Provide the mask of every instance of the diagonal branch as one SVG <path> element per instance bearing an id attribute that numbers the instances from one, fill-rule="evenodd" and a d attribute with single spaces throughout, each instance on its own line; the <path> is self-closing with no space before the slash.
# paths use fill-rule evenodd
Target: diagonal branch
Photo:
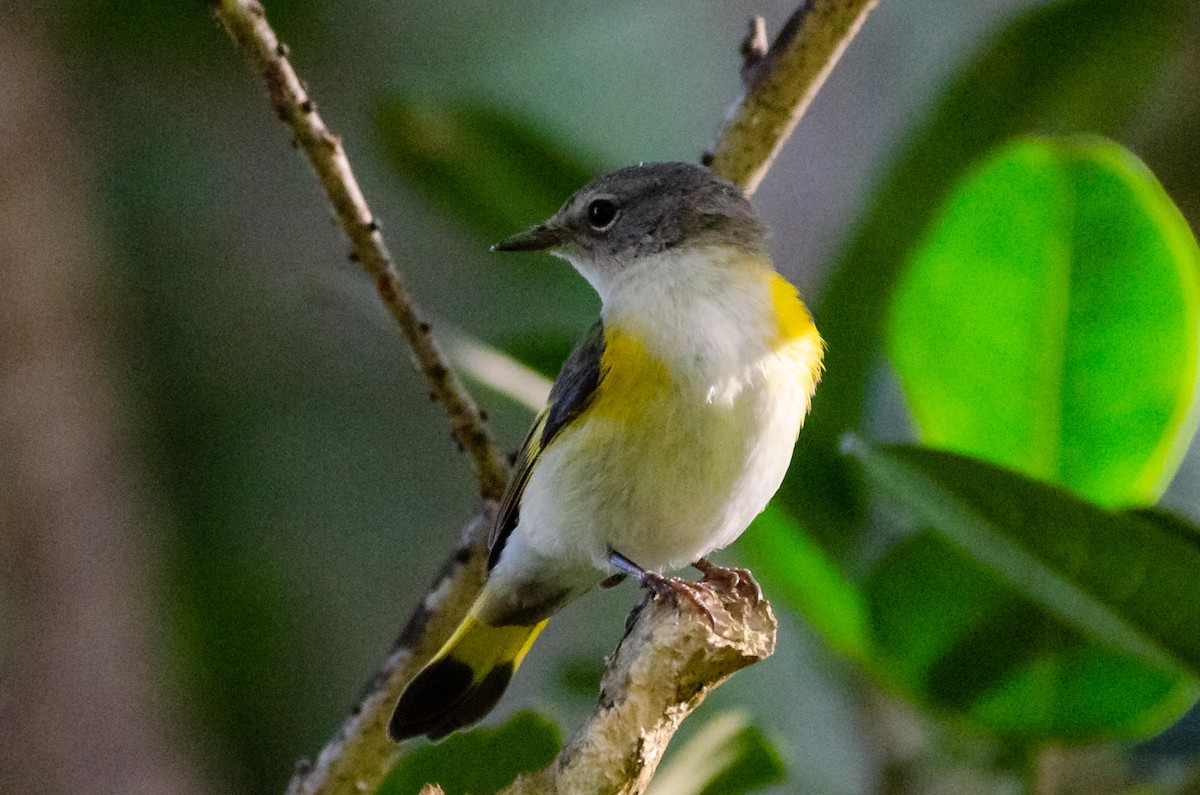
<path id="1" fill-rule="evenodd" d="M 743 73 L 746 89 L 712 151 L 704 156 L 704 163 L 749 193 L 753 193 L 848 44 L 879 0 L 805 0 L 788 20 L 767 52 L 751 60 L 756 51 L 755 43 L 762 34 L 756 23 L 744 52 L 748 57 Z"/>
<path id="2" fill-rule="evenodd" d="M 302 760 L 288 788 L 289 795 L 352 795 L 374 791 L 400 752 L 386 737 L 386 717 L 406 684 L 449 636 L 483 585 L 488 527 L 509 472 L 508 462 L 484 429 L 476 405 L 443 358 L 405 290 L 376 222 L 355 180 L 338 137 L 327 130 L 257 0 L 207 0 L 214 13 L 266 86 L 273 110 L 287 126 L 314 169 L 351 244 L 351 256 L 372 279 L 383 302 L 401 328 L 429 385 L 450 416 L 454 439 L 475 461 L 483 502 L 464 530 L 461 542 L 413 614 L 399 640 L 355 708 L 313 764 Z M 748 87 L 706 163 L 752 193 L 843 49 L 878 0 L 805 0 L 764 55 L 759 35 L 746 46 Z M 564 775 L 586 759 L 598 760 L 595 731 L 629 730 L 631 743 L 657 719 L 635 708 L 618 724 L 605 726 L 600 712 L 580 733 L 572 747 L 578 749 L 578 761 L 559 761 L 553 775 Z M 664 608 L 656 608 L 637 623 L 652 635 L 659 632 Z M 654 769 L 644 764 L 632 768 L 639 781 L 647 781 Z M 636 705 L 644 683 L 631 682 L 629 698 Z M 656 728 L 663 748 L 674 731 Z M 616 792 L 640 792 L 632 779 Z"/>
<path id="3" fill-rule="evenodd" d="M 477 472 L 481 495 L 486 499 L 500 499 L 510 472 L 507 460 L 483 426 L 478 408 L 455 373 L 449 368 L 431 336 L 429 324 L 422 320 L 399 276 L 376 219 L 363 196 L 345 154 L 340 138 L 329 131 L 287 57 L 289 48 L 279 41 L 267 22 L 263 7 L 255 0 L 209 0 L 213 12 L 266 85 L 273 111 L 290 128 L 296 146 L 303 152 L 311 164 L 350 243 L 352 260 L 358 262 L 374 283 L 379 296 L 405 336 L 419 368 L 428 381 L 431 396 L 441 403 L 449 416 L 455 443 L 472 457 Z"/>

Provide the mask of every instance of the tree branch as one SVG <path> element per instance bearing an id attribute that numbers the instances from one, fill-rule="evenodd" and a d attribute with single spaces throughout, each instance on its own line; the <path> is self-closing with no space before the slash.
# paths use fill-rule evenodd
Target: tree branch
<path id="1" fill-rule="evenodd" d="M 340 138 L 329 131 L 287 58 L 288 48 L 278 40 L 257 0 L 209 0 L 213 12 L 266 85 L 274 112 L 291 130 L 294 142 L 310 162 L 351 245 L 351 260 L 358 262 L 374 283 L 380 298 L 401 329 L 413 353 L 417 365 L 427 380 L 433 397 L 443 405 L 450 419 L 454 441 L 472 457 L 476 470 L 483 499 L 500 499 L 507 482 L 509 470 L 507 459 L 484 428 L 477 407 L 468 392 L 446 362 L 403 285 L 375 218 L 362 194 L 343 149 Z"/>
<path id="2" fill-rule="evenodd" d="M 753 193 L 848 44 L 879 0 L 804 0 L 786 23 L 766 54 L 755 58 L 756 44 L 760 36 L 756 22 L 744 51 L 746 63 L 743 69 L 744 93 L 713 148 L 702 160 L 715 171 L 741 187 L 749 194 Z"/>
<path id="3" fill-rule="evenodd" d="M 631 615 L 629 628 L 606 669 L 596 710 L 548 768 L 519 778 L 503 795 L 633 795 L 645 791 L 672 737 L 684 719 L 703 702 L 708 693 L 740 669 L 771 656 L 775 646 L 776 622 L 768 602 L 756 599 L 757 585 L 745 574 L 738 586 L 722 580 L 699 583 L 700 598 L 714 619 L 699 610 L 672 605 L 663 600 L 647 598 Z"/>
<path id="4" fill-rule="evenodd" d="M 208 0 L 213 12 L 266 85 L 273 110 L 288 127 L 314 169 L 352 246 L 351 259 L 360 263 L 411 346 L 418 366 L 450 417 L 455 441 L 473 457 L 483 498 L 482 506 L 466 527 L 461 542 L 410 619 L 399 640 L 353 712 L 313 764 L 302 760 L 289 786 L 288 795 L 348 795 L 374 791 L 400 752 L 386 735 L 386 720 L 405 685 L 451 634 L 477 594 L 484 581 L 488 527 L 509 474 L 508 462 L 482 426 L 478 409 L 433 342 L 428 323 L 421 320 L 401 282 L 378 225 L 355 180 L 339 139 L 326 128 L 256 0 Z M 653 602 L 632 626 L 605 678 L 606 700 L 552 767 L 515 785 L 531 793 L 532 782 L 551 781 L 566 793 L 585 780 L 596 782 L 596 792 L 639 793 L 653 773 L 662 752 L 680 722 L 708 692 L 732 672 L 772 653 L 775 621 L 766 602 L 755 604 L 717 586 L 705 586 L 718 602 L 716 627 L 699 632 L 696 617 Z M 763 56 L 759 34 L 746 46 L 746 93 L 705 163 L 752 192 L 845 46 L 877 0 L 806 0 Z M 618 759 L 625 767 L 615 780 L 610 768 Z"/>

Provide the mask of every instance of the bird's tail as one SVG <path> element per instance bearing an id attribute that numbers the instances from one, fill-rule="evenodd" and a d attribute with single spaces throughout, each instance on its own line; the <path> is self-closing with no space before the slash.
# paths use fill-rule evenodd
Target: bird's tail
<path id="1" fill-rule="evenodd" d="M 389 724 L 389 735 L 398 741 L 424 734 L 431 740 L 437 740 L 455 730 L 480 720 L 495 706 L 537 636 L 546 624 L 546 619 L 532 625 L 492 626 L 476 615 L 480 600 L 441 649 L 402 693 Z"/>

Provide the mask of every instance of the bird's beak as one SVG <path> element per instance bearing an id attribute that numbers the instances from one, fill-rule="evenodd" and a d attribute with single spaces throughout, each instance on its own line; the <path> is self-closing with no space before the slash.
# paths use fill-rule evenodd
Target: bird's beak
<path id="1" fill-rule="evenodd" d="M 543 223 L 524 232 L 517 234 L 491 246 L 490 251 L 537 251 L 551 249 L 567 242 L 567 238 L 563 230 Z"/>

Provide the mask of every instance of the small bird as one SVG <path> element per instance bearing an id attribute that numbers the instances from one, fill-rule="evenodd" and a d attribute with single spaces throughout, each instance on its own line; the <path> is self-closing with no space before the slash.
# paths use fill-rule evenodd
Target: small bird
<path id="1" fill-rule="evenodd" d="M 706 555 L 733 542 L 764 508 L 782 482 L 822 367 L 823 343 L 795 288 L 775 270 L 766 249 L 766 231 L 743 192 L 706 168 L 683 163 L 657 163 L 625 168 L 601 177 L 578 191 L 547 221 L 491 247 L 495 251 L 547 251 L 570 262 L 601 296 L 601 317 L 568 357 L 518 456 L 491 535 L 487 581 L 469 613 L 444 646 L 402 693 L 388 727 L 395 741 L 423 735 L 435 740 L 483 718 L 493 707 L 551 614 L 592 588 L 630 575 L 658 594 L 686 594 L 687 584 L 661 574 L 690 564 L 711 574 Z"/>

